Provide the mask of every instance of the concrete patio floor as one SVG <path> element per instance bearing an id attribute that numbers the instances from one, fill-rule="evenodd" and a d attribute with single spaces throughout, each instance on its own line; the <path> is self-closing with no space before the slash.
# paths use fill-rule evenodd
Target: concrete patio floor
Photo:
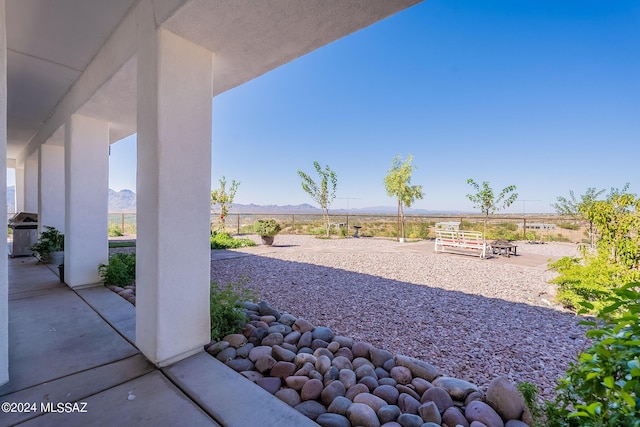
<path id="1" fill-rule="evenodd" d="M 176 426 L 316 426 L 318 425 L 204 352 L 161 369 L 150 364 L 135 346 L 135 308 L 124 299 L 102 286 L 73 290 L 61 283 L 51 267 L 39 264 L 31 257 L 9 258 L 9 360 L 10 382 L 0 387 L 0 403 L 6 402 L 0 415 L 0 426 Z"/>

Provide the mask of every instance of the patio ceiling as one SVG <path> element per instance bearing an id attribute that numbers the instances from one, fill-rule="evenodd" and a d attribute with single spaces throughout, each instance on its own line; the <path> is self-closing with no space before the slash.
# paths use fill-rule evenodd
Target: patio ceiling
<path id="1" fill-rule="evenodd" d="M 43 142 L 62 144 L 62 130 L 68 113 L 76 112 L 110 121 L 112 143 L 136 131 L 136 60 L 135 55 L 137 10 L 142 7 L 153 7 L 157 24 L 214 52 L 213 88 L 215 96 L 324 45 L 358 30 L 421 1 L 416 0 L 161 0 L 6 0 L 7 78 L 7 128 L 7 157 L 23 160 Z"/>

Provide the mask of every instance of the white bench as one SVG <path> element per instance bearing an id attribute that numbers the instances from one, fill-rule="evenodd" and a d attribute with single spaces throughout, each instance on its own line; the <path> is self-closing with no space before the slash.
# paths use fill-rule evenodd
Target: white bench
<path id="1" fill-rule="evenodd" d="M 441 252 L 453 252 L 458 253 L 478 255 L 482 258 L 486 257 L 487 250 L 490 247 L 483 238 L 482 233 L 475 231 L 451 230 L 435 229 L 436 236 L 434 249 L 436 253 Z"/>

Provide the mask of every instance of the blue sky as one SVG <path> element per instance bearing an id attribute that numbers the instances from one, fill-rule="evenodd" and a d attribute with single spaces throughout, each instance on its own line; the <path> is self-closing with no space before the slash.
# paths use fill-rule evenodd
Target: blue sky
<path id="1" fill-rule="evenodd" d="M 396 202 L 385 194 L 383 180 L 395 154 L 413 154 L 416 167 L 411 183 L 423 185 L 425 197 L 412 208 L 475 211 L 465 195 L 472 190 L 465 180 L 488 181 L 496 191 L 514 183 L 523 202 L 517 202 L 505 212 L 549 212 L 556 198 L 572 190 L 581 195 L 588 187 L 609 188 L 631 183 L 630 191 L 640 193 L 640 2 L 636 0 L 534 0 L 429 0 L 322 48 L 213 99 L 213 127 L 212 186 L 223 176 L 240 181 L 236 203 L 281 204 L 314 203 L 301 188 L 297 169 L 312 173 L 314 160 L 337 171 L 338 187 L 334 208 L 352 207 L 393 206 Z M 135 190 L 135 137 L 112 145 L 110 188 Z"/>

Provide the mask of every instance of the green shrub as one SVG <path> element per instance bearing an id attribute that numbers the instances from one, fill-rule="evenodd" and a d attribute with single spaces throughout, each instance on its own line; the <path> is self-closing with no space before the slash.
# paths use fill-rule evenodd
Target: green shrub
<path id="1" fill-rule="evenodd" d="M 238 333 L 249 320 L 243 310 L 243 303 L 246 301 L 256 301 L 253 292 L 243 287 L 242 284 L 229 284 L 222 286 L 214 282 L 211 283 L 210 303 L 211 325 L 211 340 L 218 340 L 229 334 Z"/>
<path id="2" fill-rule="evenodd" d="M 136 262 L 135 253 L 128 254 L 122 253 L 115 253 L 109 259 L 109 264 L 100 264 L 98 267 L 99 274 L 106 285 L 122 286 L 127 286 L 133 284 L 135 281 Z"/>
<path id="3" fill-rule="evenodd" d="M 575 222 L 563 222 L 558 224 L 558 227 L 569 230 L 579 230 L 581 226 L 579 223 Z"/>
<path id="4" fill-rule="evenodd" d="M 111 237 L 117 237 L 122 236 L 124 235 L 122 230 L 120 226 L 112 224 L 111 223 L 108 227 L 108 236 Z"/>
<path id="5" fill-rule="evenodd" d="M 244 238 L 234 238 L 229 234 L 225 232 L 214 232 L 210 239 L 210 243 L 211 249 L 231 249 L 252 246 L 256 246 L 256 243 L 250 239 Z"/>
<path id="6" fill-rule="evenodd" d="M 281 227 L 279 223 L 273 219 L 260 219 L 254 223 L 253 228 L 255 233 L 260 236 L 275 236 L 281 231 Z"/>
<path id="7" fill-rule="evenodd" d="M 538 399 L 538 392 L 537 388 L 534 384 L 527 382 L 519 382 L 516 386 L 518 390 L 524 399 L 526 405 L 534 421 L 533 427 L 542 427 L 545 425 L 542 418 L 545 411 Z"/>
<path id="8" fill-rule="evenodd" d="M 555 404 L 548 406 L 548 415 L 551 427 L 582 426 L 617 426 L 640 427 L 640 283 L 631 283 L 613 291 L 613 295 L 598 313 L 599 322 L 582 322 L 594 328 L 587 332 L 587 337 L 594 340 L 593 344 L 571 364 L 565 378 L 561 379 Z M 595 307 L 588 303 L 582 303 L 586 311 L 592 311 Z"/>

